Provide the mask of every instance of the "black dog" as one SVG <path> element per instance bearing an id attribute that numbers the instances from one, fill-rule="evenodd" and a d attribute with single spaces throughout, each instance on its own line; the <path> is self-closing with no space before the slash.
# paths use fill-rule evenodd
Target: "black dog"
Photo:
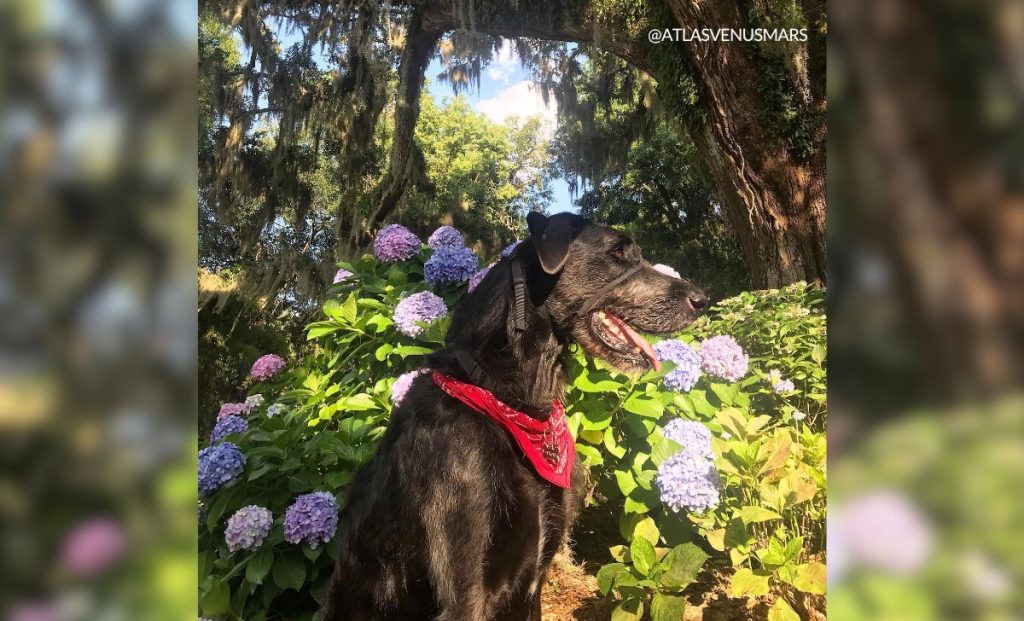
<path id="1" fill-rule="evenodd" d="M 393 416 L 376 457 L 356 476 L 342 520 L 339 553 L 324 617 L 326 621 L 382 619 L 408 621 L 424 619 L 483 621 L 499 619 L 540 621 L 540 594 L 552 557 L 565 540 L 577 506 L 578 463 L 568 490 L 541 479 L 505 429 L 442 391 L 428 374 L 417 378 Z M 548 217 L 532 212 L 527 219 L 531 233 L 510 258 L 500 261 L 455 312 L 445 347 L 429 359 L 431 369 L 491 391 L 499 400 L 540 421 L 548 419 L 554 401 L 564 394 L 566 355 L 571 342 L 629 372 L 659 366 L 651 347 L 628 326 L 653 334 L 682 330 L 708 303 L 707 297 L 690 283 L 658 272 L 642 260 L 639 248 L 626 234 L 567 213 Z"/>

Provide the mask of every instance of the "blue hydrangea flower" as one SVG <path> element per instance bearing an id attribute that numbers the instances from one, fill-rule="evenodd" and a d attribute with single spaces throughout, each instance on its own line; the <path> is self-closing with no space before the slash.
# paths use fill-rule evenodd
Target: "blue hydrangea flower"
<path id="1" fill-rule="evenodd" d="M 710 338 L 702 342 L 699 349 L 703 370 L 710 375 L 731 381 L 738 381 L 747 374 L 749 358 L 732 336 L 722 335 Z"/>
<path id="2" fill-rule="evenodd" d="M 391 400 L 394 406 L 399 406 L 407 393 L 413 382 L 419 375 L 426 373 L 427 369 L 419 369 L 401 375 L 397 378 L 392 386 L 391 395 Z"/>
<path id="3" fill-rule="evenodd" d="M 229 518 L 225 531 L 225 540 L 230 552 L 235 552 L 239 550 L 254 551 L 260 547 L 270 532 L 273 520 L 271 511 L 265 508 L 254 505 L 250 505 L 241 508 Z"/>
<path id="4" fill-rule="evenodd" d="M 714 456 L 711 444 L 712 438 L 711 433 L 708 428 L 699 422 L 682 419 L 675 419 L 668 423 L 662 431 L 664 437 L 673 440 L 682 446 L 681 450 L 695 456 L 701 457 L 713 462 Z"/>
<path id="5" fill-rule="evenodd" d="M 246 459 L 237 445 L 230 442 L 222 442 L 200 450 L 198 454 L 198 487 L 200 494 L 207 495 L 212 493 L 223 487 L 232 485 L 244 468 Z"/>
<path id="6" fill-rule="evenodd" d="M 210 438 L 211 444 L 220 442 L 228 435 L 245 433 L 248 429 L 248 424 L 246 420 L 238 416 L 229 415 L 218 419 L 212 432 Z"/>
<path id="7" fill-rule="evenodd" d="M 503 257 L 509 257 L 522 242 L 522 240 L 517 240 L 502 250 L 501 255 Z"/>
<path id="8" fill-rule="evenodd" d="M 472 292 L 480 283 L 495 264 L 491 262 L 491 264 L 481 269 L 471 277 L 468 283 L 468 292 Z"/>
<path id="9" fill-rule="evenodd" d="M 313 549 L 330 540 L 335 534 L 338 523 L 338 505 L 334 496 L 327 492 L 312 492 L 298 497 L 292 505 L 287 509 L 284 524 L 284 535 L 287 542 L 294 544 L 305 542 Z"/>
<path id="10" fill-rule="evenodd" d="M 653 348 L 659 359 L 669 361 L 675 364 L 676 368 L 666 374 L 663 379 L 664 384 L 670 389 L 681 392 L 687 392 L 691 390 L 701 375 L 701 358 L 688 344 L 678 340 L 664 340 L 654 344 Z"/>
<path id="11" fill-rule="evenodd" d="M 424 279 L 434 288 L 442 285 L 466 282 L 477 272 L 479 262 L 476 255 L 468 248 L 464 247 L 442 246 L 437 249 L 424 265 Z"/>
<path id="12" fill-rule="evenodd" d="M 659 466 L 656 478 L 662 501 L 675 512 L 685 509 L 700 512 L 716 507 L 720 500 L 720 476 L 712 461 L 682 449 Z"/>
<path id="13" fill-rule="evenodd" d="M 681 279 L 681 275 L 677 271 L 671 267 L 663 264 L 655 264 L 651 267 L 660 272 L 678 279 Z"/>
<path id="14" fill-rule="evenodd" d="M 464 239 L 462 233 L 452 226 L 445 225 L 438 228 L 428 237 L 427 245 L 436 251 L 442 247 L 460 247 L 464 246 Z"/>
<path id="15" fill-rule="evenodd" d="M 415 337 L 422 333 L 423 327 L 418 322 L 429 323 L 446 315 L 448 310 L 443 299 L 431 292 L 425 291 L 406 297 L 397 304 L 393 316 L 393 320 L 398 330 L 407 336 Z"/>
<path id="16" fill-rule="evenodd" d="M 420 239 L 409 229 L 399 224 L 391 224 L 381 229 L 376 236 L 374 243 L 374 252 L 377 259 L 383 262 L 404 261 L 410 259 L 419 252 L 421 245 Z"/>
<path id="17" fill-rule="evenodd" d="M 268 418 L 272 418 L 284 412 L 286 408 L 285 404 L 278 403 L 274 403 L 267 408 L 266 415 Z"/>
<path id="18" fill-rule="evenodd" d="M 333 278 L 333 284 L 339 283 L 353 276 L 353 274 L 351 271 L 344 269 L 339 269 L 336 273 Z"/>

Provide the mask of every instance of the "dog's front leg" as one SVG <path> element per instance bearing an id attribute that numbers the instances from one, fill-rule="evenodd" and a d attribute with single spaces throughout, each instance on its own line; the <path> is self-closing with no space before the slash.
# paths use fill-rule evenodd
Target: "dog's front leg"
<path id="1" fill-rule="evenodd" d="M 425 508 L 424 516 L 429 560 L 429 572 L 439 613 L 435 619 L 439 621 L 485 621 L 490 618 L 487 593 L 484 583 L 484 560 L 490 538 L 489 504 L 485 486 L 480 478 L 466 477 L 438 487 Z"/>

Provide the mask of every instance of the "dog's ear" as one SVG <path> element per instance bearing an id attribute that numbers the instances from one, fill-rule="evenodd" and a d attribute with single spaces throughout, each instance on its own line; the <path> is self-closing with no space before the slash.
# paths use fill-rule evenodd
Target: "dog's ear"
<path id="1" fill-rule="evenodd" d="M 547 274 L 554 274 L 561 270 L 565 263 L 572 241 L 582 227 L 584 219 L 574 214 L 564 213 L 557 214 L 549 218 L 538 212 L 530 212 L 527 217 L 527 224 L 542 267 Z"/>

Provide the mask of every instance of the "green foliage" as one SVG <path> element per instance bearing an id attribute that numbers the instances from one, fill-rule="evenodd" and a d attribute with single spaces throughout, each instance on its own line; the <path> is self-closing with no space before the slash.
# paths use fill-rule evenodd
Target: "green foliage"
<path id="1" fill-rule="evenodd" d="M 824 499 L 824 337 L 822 291 L 800 284 L 781 290 L 742 294 L 723 303 L 677 338 L 690 342 L 714 334 L 732 333 L 752 356 L 748 376 L 732 384 L 704 376 L 688 394 L 665 389 L 660 380 L 672 367 L 631 378 L 577 351 L 570 360 L 567 416 L 582 460 L 596 486 L 589 495 L 596 509 L 617 517 L 622 539 L 596 576 L 601 593 L 615 600 L 614 619 L 680 619 L 685 607 L 683 590 L 706 574 L 705 567 L 736 567 L 729 589 L 738 597 L 822 592 Z M 249 459 L 239 482 L 206 498 L 200 537 L 201 612 L 248 619 L 310 617 L 325 593 L 336 541 L 316 550 L 284 542 L 282 528 L 285 511 L 298 494 L 324 490 L 333 493 L 343 505 L 353 474 L 373 456 L 391 413 L 391 389 L 397 375 L 422 367 L 424 356 L 444 341 L 448 320 L 435 321 L 415 340 L 399 334 L 392 324 L 393 308 L 404 295 L 426 289 L 421 268 L 430 250 L 405 263 L 382 265 L 369 256 L 343 265 L 356 276 L 330 289 L 321 320 L 308 325 L 307 336 L 316 350 L 272 380 L 249 388 L 267 400 L 250 418 L 249 431 L 233 439 Z M 713 431 L 716 463 L 722 475 L 721 504 L 704 514 L 673 513 L 660 503 L 656 468 L 681 447 L 663 436 L 661 428 L 676 417 L 700 422 Z M 225 518 L 248 503 L 268 507 L 276 519 L 270 536 L 260 551 L 230 554 L 222 537 Z M 775 394 L 769 383 L 774 368 L 797 384 L 792 394 Z M 466 292 L 461 285 L 438 292 L 452 308 Z M 286 410 L 272 418 L 264 415 L 272 405 Z"/>

